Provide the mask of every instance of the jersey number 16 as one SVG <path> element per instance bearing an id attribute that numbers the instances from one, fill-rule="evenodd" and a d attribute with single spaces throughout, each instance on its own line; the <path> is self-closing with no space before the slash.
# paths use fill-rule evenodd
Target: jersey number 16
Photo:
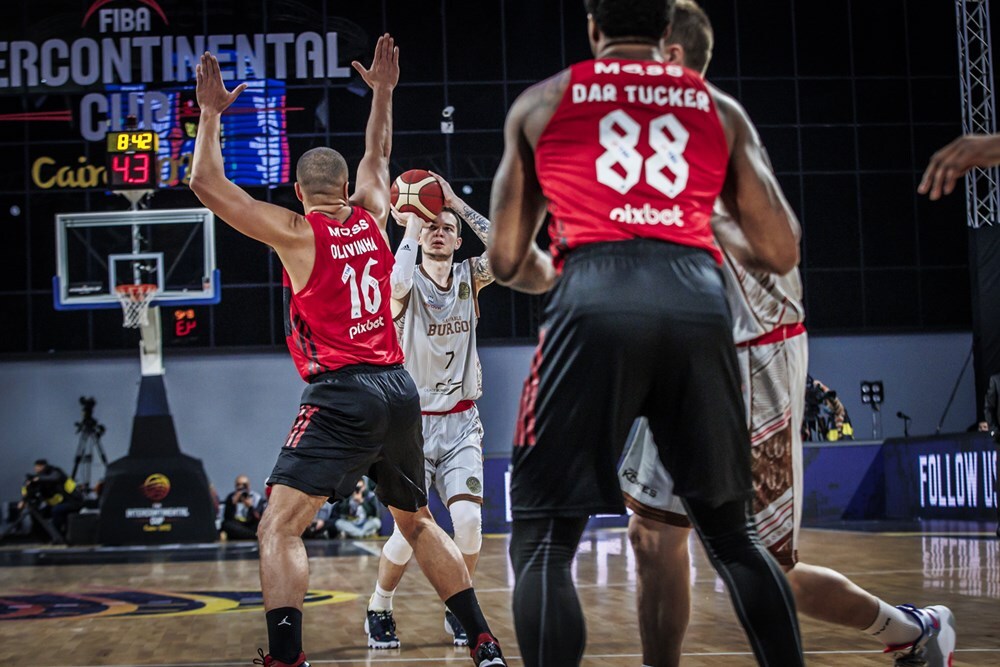
<path id="1" fill-rule="evenodd" d="M 376 259 L 370 257 L 359 280 L 355 269 L 349 263 L 345 263 L 341 281 L 349 285 L 351 302 L 351 319 L 361 319 L 362 298 L 363 296 L 365 310 L 371 314 L 377 313 L 381 305 L 382 297 L 377 280 L 370 275 L 371 267 L 378 263 Z"/>

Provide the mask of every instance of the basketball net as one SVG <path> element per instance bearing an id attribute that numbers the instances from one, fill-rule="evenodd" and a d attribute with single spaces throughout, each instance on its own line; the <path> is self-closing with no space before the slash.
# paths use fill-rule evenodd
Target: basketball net
<path id="1" fill-rule="evenodd" d="M 139 328 L 148 325 L 148 310 L 152 299 L 159 287 L 155 284 L 123 284 L 116 287 L 116 293 L 123 310 L 123 328 Z"/>

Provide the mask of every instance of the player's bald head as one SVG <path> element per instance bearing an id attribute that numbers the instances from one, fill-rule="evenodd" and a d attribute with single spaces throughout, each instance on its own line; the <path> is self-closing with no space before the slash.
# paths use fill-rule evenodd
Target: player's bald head
<path id="1" fill-rule="evenodd" d="M 310 150 L 303 154 L 299 159 L 296 166 L 296 180 L 303 193 L 311 195 L 328 192 L 338 193 L 348 179 L 348 168 L 345 160 L 339 152 L 327 147 L 319 147 Z"/>

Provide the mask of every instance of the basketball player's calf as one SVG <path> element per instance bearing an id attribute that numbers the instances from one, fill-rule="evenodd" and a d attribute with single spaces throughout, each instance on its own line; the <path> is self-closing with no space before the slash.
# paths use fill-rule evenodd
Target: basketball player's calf
<path id="1" fill-rule="evenodd" d="M 393 518 L 412 549 L 425 575 L 447 607 L 456 617 L 469 636 L 476 639 L 469 642 L 472 657 L 477 667 L 505 665 L 498 641 L 492 633 L 482 612 L 471 582 L 471 578 L 458 548 L 448 535 L 437 525 L 426 506 L 413 513 L 390 507 Z"/>
<path id="2" fill-rule="evenodd" d="M 369 600 L 366 612 L 365 631 L 368 637 L 368 648 L 379 649 L 399 648 L 401 644 L 396 632 L 396 623 L 393 614 L 393 602 L 394 594 L 414 552 L 397 525 L 383 547 L 375 589 Z M 454 542 L 461 553 L 470 577 L 474 577 L 482 541 L 482 518 L 479 504 L 466 500 L 456 500 L 448 505 L 454 531 Z M 444 630 L 451 635 L 454 646 L 468 646 L 468 635 L 458 619 L 449 609 L 445 610 Z"/>
<path id="3" fill-rule="evenodd" d="M 266 667 L 310 667 L 302 650 L 303 599 L 308 587 L 309 571 L 307 557 L 301 536 L 326 497 L 310 495 L 283 484 L 275 484 L 272 488 L 268 511 L 264 513 L 258 531 L 260 555 L 260 574 L 268 632 L 269 650 L 267 656 L 259 649 L 260 663 Z"/>

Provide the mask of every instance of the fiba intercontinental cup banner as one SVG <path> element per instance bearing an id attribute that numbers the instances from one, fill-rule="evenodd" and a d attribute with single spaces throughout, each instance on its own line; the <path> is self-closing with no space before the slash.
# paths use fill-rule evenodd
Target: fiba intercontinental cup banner
<path id="1" fill-rule="evenodd" d="M 208 489 L 208 481 L 199 460 L 180 454 L 167 457 L 125 457 L 114 462 L 108 467 L 99 525 L 99 543 L 107 545 L 211 542 L 216 539 L 214 508 Z"/>
<path id="2" fill-rule="evenodd" d="M 347 83 L 353 71 L 348 63 L 370 49 L 368 36 L 348 21 L 325 16 L 317 3 L 304 3 L 284 12 L 280 2 L 222 3 L 227 10 L 239 6 L 241 11 L 212 14 L 213 3 L 161 0 L 87 0 L 78 3 L 61 0 L 12 0 L 12 10 L 0 27 L 0 134 L 15 139 L 30 132 L 28 164 L 31 184 L 36 189 L 103 189 L 107 181 L 103 145 L 108 132 L 124 130 L 127 117 L 134 116 L 140 129 L 154 130 L 159 136 L 158 169 L 161 188 L 187 183 L 199 112 L 194 96 L 195 66 L 206 49 L 217 55 L 228 88 L 245 81 L 249 87 L 223 117 L 222 140 L 227 174 L 241 185 L 278 185 L 290 181 L 290 154 L 287 136 L 289 114 L 314 115 L 316 104 L 293 106 L 291 86 L 301 91 L 328 81 Z M 325 30 L 323 25 L 338 25 L 341 30 Z M 11 156 L 21 163 L 25 155 Z"/>

